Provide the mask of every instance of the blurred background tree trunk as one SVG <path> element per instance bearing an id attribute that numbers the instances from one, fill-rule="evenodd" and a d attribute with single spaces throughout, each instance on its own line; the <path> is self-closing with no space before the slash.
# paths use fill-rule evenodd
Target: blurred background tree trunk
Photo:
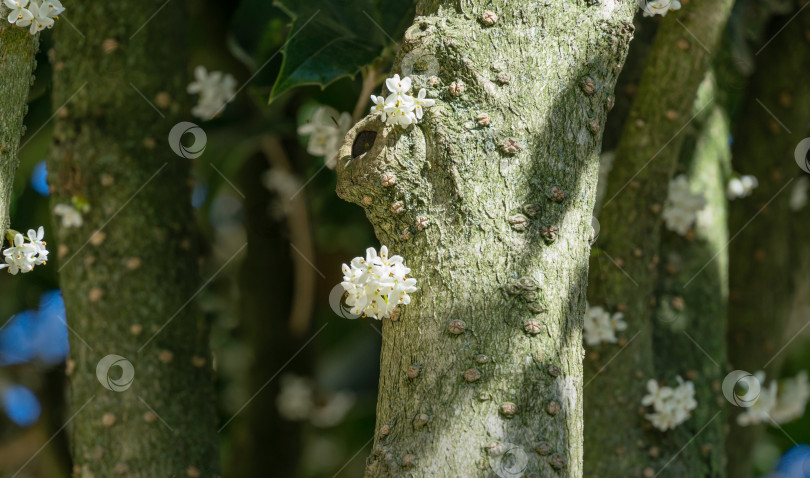
<path id="1" fill-rule="evenodd" d="M 710 460 L 688 454 L 679 466 L 670 467 L 669 462 L 693 433 L 679 431 L 676 438 L 664 437 L 658 430 L 651 430 L 640 409 L 648 380 L 665 381 L 673 387 L 677 375 L 685 373 L 689 368 L 684 361 L 656 370 L 657 338 L 654 316 L 662 250 L 661 214 L 667 195 L 669 182 L 677 165 L 690 123 L 712 109 L 712 96 L 696 103 L 699 86 L 703 83 L 732 7 L 732 0 L 718 2 L 697 0 L 689 3 L 689 13 L 671 12 L 661 21 L 618 143 L 599 217 L 600 232 L 591 261 L 592 273 L 589 288 L 589 305 L 602 307 L 611 313 L 622 311 L 628 326 L 619 348 L 611 344 L 595 347 L 585 362 L 586 392 L 586 476 L 637 476 L 643 473 L 661 473 L 665 476 L 704 476 L 707 465 L 712 473 L 723 473 L 716 465 L 721 458 L 719 452 Z M 698 341 L 718 342 L 710 335 L 724 329 L 720 319 L 702 331 Z M 679 339 L 673 346 L 695 358 L 703 371 L 707 357 L 694 355 Z M 709 160 L 696 158 L 695 168 L 717 169 L 719 158 Z M 713 436 L 722 436 L 722 420 L 712 420 Z M 716 296 L 716 301 L 706 311 L 722 310 L 721 296 Z M 705 424 L 700 416 L 694 422 L 699 429 Z M 716 291 L 723 287 L 715 280 L 710 288 Z M 702 387 L 707 395 L 709 382 L 695 384 Z M 711 186 L 715 197 L 718 185 L 715 179 Z M 712 149 L 711 138 L 706 138 L 706 148 Z M 714 197 L 713 209 L 722 208 Z M 624 424 L 617 434 L 616 422 Z"/>
<path id="2" fill-rule="evenodd" d="M 201 290 L 194 218 L 190 202 L 189 160 L 175 155 L 165 142 L 172 127 L 187 110 L 187 56 L 183 4 L 176 2 L 122 0 L 85 2 L 70 5 L 74 28 L 61 28 L 57 33 L 54 57 L 54 104 L 58 107 L 50 166 L 53 203 L 70 203 L 77 197 L 91 205 L 80 228 L 60 228 L 59 273 L 71 327 L 72 409 L 68 421 L 72 427 L 75 476 L 217 476 L 219 468 L 218 440 L 207 326 L 193 300 Z M 104 388 L 95 374 L 98 362 L 110 353 L 123 356 L 134 365 L 134 380 L 128 389 L 118 392 Z M 117 366 L 107 372 L 111 379 L 121 378 Z"/>
<path id="3" fill-rule="evenodd" d="M 798 333 L 804 331 L 810 317 L 796 308 L 806 296 L 810 273 L 810 207 L 795 209 L 790 205 L 795 188 L 807 188 L 808 175 L 801 170 L 794 160 L 794 153 L 799 142 L 810 135 L 810 83 L 796 77 L 798 71 L 810 71 L 810 16 L 805 11 L 791 19 L 801 6 L 797 5 L 794 10 L 773 20 L 763 36 L 763 41 L 772 40 L 756 57 L 756 69 L 740 109 L 738 126 L 733 137 L 733 166 L 742 173 L 756 176 L 760 184 L 750 197 L 731 203 L 728 231 L 734 238 L 729 247 L 731 258 L 728 342 L 731 368 L 753 373 L 759 370 L 766 371 L 767 382 L 762 384 L 762 389 L 779 376 L 782 363 L 788 354 L 786 350 Z M 730 439 L 727 446 L 729 476 L 745 478 L 751 476 L 754 446 L 768 422 L 758 426 L 740 427 L 735 418 L 744 410 L 737 408 L 729 415 Z"/>
<path id="4" fill-rule="evenodd" d="M 287 197 L 275 197 L 262 183 L 262 177 L 271 168 L 266 155 L 284 155 L 278 140 L 272 140 L 273 149 L 253 156 L 247 160 L 240 174 L 240 188 L 244 193 L 245 222 L 248 242 L 247 254 L 250 259 L 242 263 L 239 281 L 242 322 L 238 331 L 252 351 L 249 387 L 251 391 L 261 391 L 255 404 L 248 406 L 234 422 L 233 441 L 228 476 L 259 476 L 266 474 L 271 463 L 273 476 L 297 476 L 302 445 L 302 422 L 285 419 L 281 416 L 276 402 L 281 388 L 280 373 L 295 373 L 308 376 L 312 374 L 312 349 L 303 347 L 310 337 L 309 332 L 303 337 L 293 332 L 290 321 L 295 290 L 293 278 L 298 271 L 292 261 L 286 214 L 273 215 L 273 205 L 289 201 Z M 305 300 L 311 300 L 314 293 L 310 289 Z M 307 314 L 305 325 L 308 326 L 311 317 Z"/>

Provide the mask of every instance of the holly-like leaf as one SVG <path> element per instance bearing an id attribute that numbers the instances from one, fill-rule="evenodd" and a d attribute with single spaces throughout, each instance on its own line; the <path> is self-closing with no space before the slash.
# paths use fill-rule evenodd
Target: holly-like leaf
<path id="1" fill-rule="evenodd" d="M 353 76 L 363 67 L 370 64 L 399 39 L 412 18 L 413 1 L 404 0 L 276 0 L 276 4 L 293 18 L 289 37 L 284 47 L 284 57 L 280 72 L 271 92 L 271 99 L 296 86 L 314 84 L 323 87 L 344 76 Z"/>

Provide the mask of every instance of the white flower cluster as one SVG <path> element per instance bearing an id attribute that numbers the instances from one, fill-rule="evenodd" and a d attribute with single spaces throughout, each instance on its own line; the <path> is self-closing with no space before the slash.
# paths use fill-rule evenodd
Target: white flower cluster
<path id="1" fill-rule="evenodd" d="M 339 113 L 334 108 L 323 105 L 315 110 L 310 121 L 300 126 L 297 133 L 303 136 L 309 135 L 307 147 L 307 152 L 314 156 L 323 156 L 327 167 L 331 169 L 335 168 L 337 160 L 337 155 L 342 141 L 351 126 L 351 115 L 347 112 Z"/>
<path id="2" fill-rule="evenodd" d="M 647 384 L 648 394 L 643 397 L 641 402 L 643 406 L 653 406 L 654 413 L 645 415 L 646 419 L 650 421 L 654 427 L 662 431 L 673 429 L 690 418 L 692 410 L 696 408 L 698 404 L 694 397 L 695 391 L 693 382 L 684 380 L 679 376 L 677 376 L 678 386 L 674 388 L 666 386 L 659 386 L 657 381 L 650 379 Z"/>
<path id="3" fill-rule="evenodd" d="M 810 189 L 810 179 L 806 176 L 801 176 L 795 183 L 791 190 L 789 205 L 790 209 L 795 212 L 799 211 L 805 207 L 808 201 L 808 189 Z"/>
<path id="4" fill-rule="evenodd" d="M 583 337 L 587 345 L 592 346 L 598 345 L 603 342 L 610 343 L 617 343 L 616 332 L 625 330 L 627 326 L 623 319 L 623 313 L 619 312 L 612 314 L 600 307 L 591 307 L 587 305 L 584 320 Z"/>
<path id="5" fill-rule="evenodd" d="M 669 182 L 668 198 L 663 211 L 662 216 L 666 224 L 667 228 L 681 235 L 685 235 L 695 221 L 697 216 L 697 212 L 703 209 L 706 205 L 706 199 L 701 195 L 696 195 L 691 193 L 689 183 L 687 177 L 681 174 Z"/>
<path id="6" fill-rule="evenodd" d="M 435 100 L 426 98 L 427 91 L 422 87 L 415 98 L 407 94 L 411 88 L 411 80 L 408 76 L 401 79 L 396 73 L 392 78 L 386 79 L 386 86 L 391 93 L 387 98 L 372 95 L 371 99 L 374 104 L 371 108 L 371 114 L 379 113 L 381 120 L 390 125 L 397 125 L 406 126 L 417 123 L 423 116 L 424 109 L 435 104 Z"/>
<path id="7" fill-rule="evenodd" d="M 195 68 L 195 80 L 186 87 L 189 94 L 199 94 L 198 104 L 193 107 L 191 111 L 192 115 L 204 120 L 210 120 L 218 116 L 225 107 L 236 95 L 235 91 L 236 81 L 232 75 L 218 71 L 213 71 L 209 73 L 204 66 L 200 65 Z"/>
<path id="8" fill-rule="evenodd" d="M 642 8 L 644 17 L 649 17 L 657 15 L 664 16 L 670 11 L 680 10 L 681 6 L 680 0 L 644 0 Z"/>
<path id="9" fill-rule="evenodd" d="M 355 398 L 352 393 L 341 391 L 326 395 L 316 394 L 315 383 L 310 379 L 292 374 L 281 376 L 280 391 L 276 399 L 276 404 L 280 415 L 284 418 L 291 421 L 300 421 L 309 420 L 315 427 L 330 427 L 338 424 L 354 404 Z"/>
<path id="10" fill-rule="evenodd" d="M 37 231 L 29 230 L 27 236 L 17 233 L 14 235 L 13 244 L 8 248 L 3 251 L 5 264 L 0 264 L 0 269 L 8 268 L 9 271 L 13 276 L 20 272 L 25 273 L 32 271 L 36 265 L 45 265 L 49 253 L 43 240 L 44 236 L 44 229 L 41 225 Z M 26 238 L 29 242 L 25 242 Z"/>
<path id="11" fill-rule="evenodd" d="M 732 178 L 727 184 L 726 195 L 729 200 L 745 197 L 750 195 L 755 188 L 758 187 L 758 181 L 756 177 L 749 175 L 742 175 L 744 176 Z"/>
<path id="12" fill-rule="evenodd" d="M 785 379 L 778 383 L 772 380 L 767 388 L 761 388 L 759 395 L 750 407 L 746 408 L 744 412 L 737 416 L 737 423 L 741 426 L 748 426 L 758 424 L 763 422 L 780 424 L 792 421 L 804 415 L 805 408 L 810 397 L 810 383 L 808 383 L 808 375 L 806 371 L 802 371 L 794 377 Z M 762 370 L 753 375 L 760 384 L 764 384 L 765 375 Z"/>
<path id="13" fill-rule="evenodd" d="M 59 0 L 46 0 L 40 4 L 38 0 L 4 0 L 4 4 L 11 10 L 7 18 L 8 22 L 14 24 L 19 27 L 29 27 L 29 33 L 33 35 L 47 28 L 52 28 L 54 24 L 54 19 L 65 10 Z"/>
<path id="14" fill-rule="evenodd" d="M 344 276 L 344 280 L 341 284 L 347 293 L 346 304 L 352 307 L 351 312 L 355 314 L 361 314 L 379 319 L 388 318 L 398 305 L 406 305 L 410 303 L 410 298 L 408 294 L 416 291 L 416 279 L 406 277 L 411 270 L 403 264 L 403 257 L 396 255 L 389 257 L 387 246 L 381 246 L 379 256 L 374 248 L 367 248 L 365 259 L 357 257 L 352 260 L 350 265 L 343 264 L 342 268 Z"/>

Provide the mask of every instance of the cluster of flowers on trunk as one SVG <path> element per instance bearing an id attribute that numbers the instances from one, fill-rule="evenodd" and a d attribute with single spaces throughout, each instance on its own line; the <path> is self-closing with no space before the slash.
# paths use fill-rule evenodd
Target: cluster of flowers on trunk
<path id="1" fill-rule="evenodd" d="M 676 177 L 669 182 L 668 198 L 663 211 L 662 216 L 667 228 L 681 235 L 686 235 L 689 230 L 695 222 L 697 218 L 697 213 L 703 209 L 707 203 L 705 198 L 701 195 L 691 193 L 689 181 L 685 175 L 681 174 Z"/>
<path id="2" fill-rule="evenodd" d="M 696 408 L 698 404 L 694 397 L 695 391 L 693 382 L 683 380 L 680 376 L 676 378 L 678 383 L 677 387 L 661 386 L 656 380 L 650 379 L 647 384 L 648 394 L 642 398 L 642 406 L 653 406 L 653 413 L 645 415 L 646 419 L 651 422 L 654 427 L 662 431 L 673 429 L 690 418 L 692 410 Z"/>
<path id="3" fill-rule="evenodd" d="M 218 71 L 213 71 L 209 73 L 204 66 L 200 65 L 196 67 L 194 72 L 195 80 L 186 87 L 189 94 L 199 94 L 198 104 L 193 107 L 191 111 L 192 115 L 204 120 L 210 120 L 218 116 L 229 102 L 232 101 L 236 94 L 235 90 L 236 80 L 232 75 Z"/>
<path id="4" fill-rule="evenodd" d="M 759 394 L 750 407 L 745 408 L 745 411 L 737 416 L 737 423 L 741 426 L 748 426 L 763 423 L 773 423 L 780 424 L 792 421 L 802 416 L 810 396 L 810 383 L 808 383 L 808 375 L 806 371 L 800 371 L 795 377 L 784 379 L 780 382 L 771 381 L 767 388 L 761 388 Z M 764 385 L 765 375 L 762 370 L 753 374 L 758 383 Z"/>
<path id="5" fill-rule="evenodd" d="M 31 36 L 47 28 L 52 28 L 55 20 L 65 9 L 62 5 L 59 0 L 47 0 L 41 3 L 37 0 L 4 0 L 4 4 L 11 10 L 7 18 L 8 22 L 22 28 L 28 27 Z"/>
<path id="6" fill-rule="evenodd" d="M 423 116 L 424 109 L 435 104 L 435 100 L 426 98 L 427 91 L 422 87 L 415 98 L 407 93 L 411 90 L 411 77 L 400 78 L 397 73 L 391 78 L 386 79 L 386 86 L 390 93 L 387 97 L 371 95 L 371 99 L 374 104 L 371 108 L 371 114 L 380 114 L 380 119 L 390 125 L 397 125 L 406 126 L 417 123 Z"/>
<path id="7" fill-rule="evenodd" d="M 19 272 L 26 273 L 32 271 L 36 265 L 45 265 L 49 253 L 44 240 L 44 229 L 41 225 L 37 231 L 29 230 L 27 236 L 11 231 L 8 237 L 13 237 L 11 246 L 3 251 L 5 264 L 0 264 L 0 269 L 8 269 L 9 273 L 16 276 Z"/>
<path id="8" fill-rule="evenodd" d="M 342 270 L 344 275 L 342 285 L 346 292 L 346 304 L 350 306 L 352 314 L 360 314 L 378 319 L 389 318 L 396 307 L 400 305 L 406 305 L 410 303 L 410 294 L 416 291 L 416 279 L 407 277 L 411 270 L 404 265 L 403 258 L 397 255 L 389 257 L 387 246 L 381 246 L 379 256 L 374 248 L 367 248 L 365 258 L 359 257 L 354 258 L 349 265 L 343 263 Z"/>
<path id="9" fill-rule="evenodd" d="M 623 313 L 617 312 L 612 314 L 599 306 L 593 307 L 586 305 L 586 311 L 584 319 L 583 337 L 587 345 L 592 346 L 598 345 L 603 342 L 610 343 L 617 343 L 616 332 L 625 330 L 627 326 L 623 319 Z"/>
<path id="10" fill-rule="evenodd" d="M 298 134 L 304 136 L 309 135 L 307 147 L 307 152 L 314 156 L 323 156 L 326 166 L 331 169 L 336 168 L 337 156 L 342 140 L 350 128 L 352 120 L 351 115 L 347 112 L 340 113 L 330 106 L 323 105 L 316 108 L 310 120 L 298 128 Z"/>

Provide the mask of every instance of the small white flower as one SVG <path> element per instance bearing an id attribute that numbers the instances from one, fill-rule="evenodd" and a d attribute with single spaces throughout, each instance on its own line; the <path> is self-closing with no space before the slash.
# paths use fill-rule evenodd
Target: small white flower
<path id="1" fill-rule="evenodd" d="M 647 386 L 648 394 L 643 397 L 641 402 L 642 406 L 653 406 L 654 413 L 645 415 L 646 419 L 650 421 L 654 427 L 662 431 L 673 429 L 691 417 L 691 411 L 697 407 L 697 402 L 694 398 L 694 384 L 690 381 L 684 381 L 681 377 L 677 377 L 678 386 L 674 388 L 666 386 L 659 386 L 658 382 L 652 379 L 648 381 Z"/>
<path id="2" fill-rule="evenodd" d="M 280 416 L 291 421 L 300 421 L 308 418 L 314 407 L 314 388 L 312 383 L 309 379 L 292 374 L 287 374 L 282 377 L 280 381 L 280 391 L 276 399 L 276 404 Z"/>
<path id="3" fill-rule="evenodd" d="M 423 117 L 424 109 L 435 104 L 435 100 L 426 98 L 427 91 L 421 88 L 416 98 L 407 94 L 411 87 L 411 79 L 407 77 L 400 79 L 399 75 L 395 75 L 386 80 L 386 86 L 391 93 L 385 98 L 372 95 L 371 99 L 375 105 L 370 108 L 371 114 L 380 114 L 380 119 L 390 125 L 399 125 L 404 127 L 416 123 Z"/>
<path id="4" fill-rule="evenodd" d="M 426 98 L 427 91 L 423 88 L 421 88 L 414 102 L 415 103 L 414 110 L 417 119 L 422 119 L 424 112 L 424 108 L 430 107 L 435 104 L 435 100 Z"/>
<path id="5" fill-rule="evenodd" d="M 40 6 L 35 1 L 31 1 L 29 7 L 30 12 L 34 17 L 30 25 L 29 33 L 33 35 L 47 28 L 51 28 L 53 26 L 54 22 L 53 18 L 47 16 L 48 10 L 41 10 Z"/>
<path id="6" fill-rule="evenodd" d="M 643 10 L 643 16 L 648 17 L 657 15 L 664 16 L 670 11 L 680 10 L 681 6 L 680 2 L 677 0 L 647 0 L 642 8 Z"/>
<path id="7" fill-rule="evenodd" d="M 77 227 L 81 227 L 83 223 L 83 219 L 81 213 L 73 207 L 67 204 L 57 204 L 53 210 L 54 214 L 61 217 L 61 224 L 63 228 Z"/>
<path id="8" fill-rule="evenodd" d="M 371 99 L 374 104 L 370 109 L 371 114 L 379 113 L 381 115 L 381 119 L 384 123 L 386 121 L 387 115 L 384 110 L 386 105 L 384 97 L 380 96 L 371 95 Z"/>
<path id="9" fill-rule="evenodd" d="M 26 237 L 19 233 L 16 233 L 11 246 L 3 251 L 5 264 L 0 264 L 0 269 L 8 268 L 10 274 L 15 275 L 20 272 L 25 273 L 30 272 L 37 265 L 45 265 L 49 252 L 44 241 L 44 228 L 40 226 L 37 231 L 29 230 L 27 238 L 30 242 L 25 242 Z"/>
<path id="10" fill-rule="evenodd" d="M 395 94 L 399 95 L 403 95 L 407 94 L 411 87 L 411 79 L 407 77 L 400 79 L 400 75 L 396 74 L 391 78 L 386 79 L 386 85 L 389 91 Z"/>
<path id="11" fill-rule="evenodd" d="M 785 423 L 795 420 L 803 416 L 807 404 L 810 399 L 810 385 L 808 382 L 808 375 L 806 371 L 801 371 L 795 377 L 783 379 L 778 386 L 778 395 L 777 400 L 770 413 L 771 418 L 778 424 Z"/>
<path id="12" fill-rule="evenodd" d="M 354 258 L 349 265 L 343 264 L 342 268 L 344 275 L 342 285 L 347 293 L 346 304 L 352 307 L 351 311 L 355 314 L 363 314 L 377 319 L 388 318 L 395 308 L 400 305 L 406 305 L 410 303 L 409 293 L 416 292 L 416 279 L 407 277 L 411 270 L 404 265 L 403 258 L 397 255 L 389 257 L 387 246 L 381 246 L 379 256 L 374 248 L 367 248 L 365 259 L 361 257 Z"/>
<path id="13" fill-rule="evenodd" d="M 667 387 L 660 387 L 657 381 L 651 378 L 647 383 L 648 394 L 642 398 L 642 405 L 647 406 L 653 405 L 656 410 L 664 409 L 664 401 L 670 397 L 673 392 L 671 388 Z"/>
<path id="14" fill-rule="evenodd" d="M 15 275 L 19 272 L 27 273 L 33 270 L 34 266 L 36 250 L 32 245 L 26 243 L 22 234 L 16 233 L 12 246 L 4 250 L 3 253 L 6 264 L 0 265 L 0 269 L 4 268 L 8 268 L 10 274 Z"/>
<path id="15" fill-rule="evenodd" d="M 310 121 L 300 126 L 297 131 L 301 136 L 310 135 L 306 151 L 313 156 L 323 156 L 327 167 L 334 170 L 337 160 L 337 156 L 342 140 L 351 127 L 351 115 L 347 112 L 339 113 L 334 108 L 323 105 L 315 110 Z"/>
<path id="16" fill-rule="evenodd" d="M 195 80 L 186 87 L 189 94 L 199 94 L 198 104 L 193 107 L 191 111 L 193 115 L 204 120 L 210 120 L 219 115 L 226 105 L 232 100 L 235 95 L 236 80 L 232 75 L 217 71 L 208 72 L 204 66 L 200 65 L 195 68 Z"/>
<path id="17" fill-rule="evenodd" d="M 388 115 L 387 124 L 407 126 L 418 121 L 414 112 L 414 105 L 413 98 L 409 96 L 398 96 L 392 93 L 386 101 L 386 105 L 383 111 Z"/>
<path id="18" fill-rule="evenodd" d="M 691 193 L 689 183 L 687 177 L 682 174 L 669 181 L 669 186 L 668 197 L 662 215 L 668 229 L 672 230 L 681 235 L 685 235 L 694 223 L 697 217 L 697 212 L 703 209 L 706 205 L 706 199 L 701 195 Z"/>
<path id="19" fill-rule="evenodd" d="M 623 319 L 623 313 L 618 312 L 611 315 L 609 312 L 598 306 L 594 307 L 590 307 L 586 305 L 586 311 L 583 326 L 583 337 L 587 345 L 592 346 L 598 345 L 603 342 L 610 343 L 617 343 L 616 332 L 625 330 L 627 326 Z"/>
<path id="20" fill-rule="evenodd" d="M 33 12 L 26 8 L 29 4 L 29 0 L 4 0 L 4 4 L 11 10 L 7 18 L 8 22 L 16 25 L 20 27 L 28 26 L 34 18 Z"/>
<path id="21" fill-rule="evenodd" d="M 355 398 L 354 394 L 347 392 L 340 391 L 325 396 L 312 411 L 309 418 L 311 423 L 317 427 L 331 427 L 339 424 L 355 403 Z"/>
<path id="22" fill-rule="evenodd" d="M 28 230 L 27 237 L 31 245 L 37 253 L 34 260 L 34 265 L 42 265 L 46 264 L 47 258 L 49 252 L 47 249 L 45 240 L 44 242 L 44 227 L 40 226 L 37 231 L 30 229 Z"/>
<path id="23" fill-rule="evenodd" d="M 54 18 L 61 14 L 65 9 L 59 0 L 46 0 L 41 4 L 40 9 L 40 15 L 46 16 L 50 18 Z"/>
<path id="24" fill-rule="evenodd" d="M 805 207 L 808 201 L 808 189 L 810 189 L 810 179 L 806 176 L 801 176 L 795 183 L 791 190 L 789 205 L 790 209 L 795 212 L 799 211 Z"/>
<path id="25" fill-rule="evenodd" d="M 777 383 L 773 380 L 767 388 L 762 387 L 759 395 L 751 406 L 746 408 L 745 411 L 737 416 L 737 423 L 741 426 L 748 426 L 758 424 L 764 422 L 770 422 L 769 416 L 777 401 Z M 761 384 L 764 384 L 764 373 L 758 373 L 754 375 L 759 379 Z"/>
<path id="26" fill-rule="evenodd" d="M 758 187 L 758 181 L 755 176 L 745 175 L 738 178 L 736 177 L 729 180 L 726 191 L 727 199 L 732 200 L 744 197 L 749 196 L 756 187 Z"/>

